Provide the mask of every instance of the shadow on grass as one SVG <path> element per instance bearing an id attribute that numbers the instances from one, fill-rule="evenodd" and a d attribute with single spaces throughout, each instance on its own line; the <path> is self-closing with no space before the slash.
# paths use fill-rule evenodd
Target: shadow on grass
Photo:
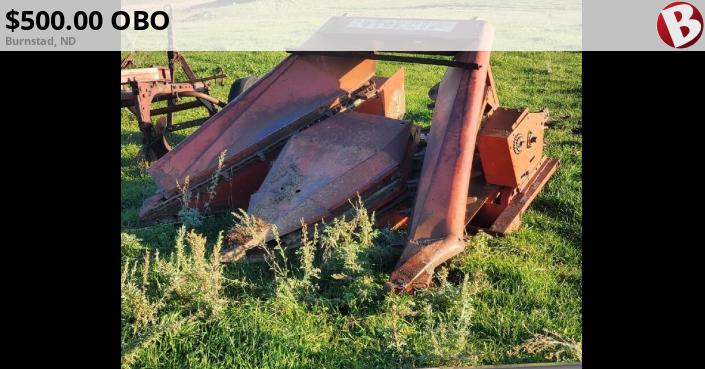
<path id="1" fill-rule="evenodd" d="M 582 228 L 579 223 L 571 224 L 566 222 L 566 219 L 579 219 L 581 209 L 576 209 L 574 204 L 559 198 L 551 197 L 546 198 L 540 197 L 536 199 L 532 205 L 534 211 L 539 212 L 554 222 L 537 222 L 536 226 L 546 230 L 551 230 L 570 244 L 581 245 L 582 241 Z M 547 224 L 558 224 L 559 226 L 552 226 Z"/>

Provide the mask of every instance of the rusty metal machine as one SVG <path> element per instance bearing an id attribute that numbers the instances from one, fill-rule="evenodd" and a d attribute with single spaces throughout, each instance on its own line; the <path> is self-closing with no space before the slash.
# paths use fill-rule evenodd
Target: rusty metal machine
<path id="1" fill-rule="evenodd" d="M 398 53 L 293 51 L 285 60 L 202 125 L 198 130 L 147 169 L 160 189 L 146 200 L 140 214 L 143 223 L 175 218 L 184 203 L 203 212 L 219 212 L 242 208 L 262 223 L 258 233 L 233 240 L 221 257 L 227 263 L 247 256 L 254 247 L 273 241 L 272 224 L 281 235 L 295 234 L 302 226 L 343 215 L 351 208 L 349 200 L 359 194 L 367 208 L 376 211 L 378 224 L 407 231 L 407 240 L 398 263 L 386 287 L 402 293 L 429 286 L 436 267 L 464 250 L 466 229 L 482 229 L 499 234 L 512 231 L 520 225 L 521 216 L 558 167 L 558 160 L 544 157 L 544 124 L 548 117 L 548 111 L 534 112 L 500 107 L 489 62 L 490 51 L 444 52 L 453 59 Z M 430 130 L 422 130 L 405 118 L 404 68 L 387 77 L 375 76 L 377 59 L 448 66 L 438 87 Z M 491 26 L 479 20 L 475 24 L 482 42 L 491 42 Z M 182 187 L 188 181 L 187 198 Z"/>
<path id="2" fill-rule="evenodd" d="M 126 107 L 134 114 L 143 137 L 142 153 L 146 160 L 151 162 L 156 160 L 172 149 L 166 138 L 168 133 L 201 125 L 207 118 L 202 118 L 177 124 L 173 124 L 173 112 L 204 107 L 211 117 L 217 112 L 217 107 L 224 107 L 225 103 L 210 95 L 208 81 L 215 80 L 223 80 L 226 76 L 220 73 L 204 78 L 200 78 L 192 71 L 183 55 L 174 51 L 167 52 L 168 67 L 134 68 L 129 68 L 133 63 L 133 55 L 129 54 L 121 61 L 121 107 Z M 188 80 L 183 82 L 174 82 L 174 74 L 178 66 L 182 69 Z M 167 107 L 153 109 L 151 104 L 158 101 L 167 101 Z M 182 97 L 191 97 L 195 100 L 178 104 Z M 156 123 L 151 118 L 160 116 Z"/>

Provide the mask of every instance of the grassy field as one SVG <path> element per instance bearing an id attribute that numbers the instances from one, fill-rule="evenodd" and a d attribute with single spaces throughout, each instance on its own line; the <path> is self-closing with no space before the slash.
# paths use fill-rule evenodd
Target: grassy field
<path id="1" fill-rule="evenodd" d="M 319 237 L 297 251 L 274 252 L 268 264 L 220 266 L 210 255 L 219 247 L 219 235 L 235 222 L 232 215 L 207 218 L 192 230 L 175 225 L 143 226 L 136 217 L 143 200 L 154 192 L 156 188 L 139 160 L 140 134 L 133 116 L 123 108 L 121 128 L 122 267 L 122 322 L 123 366 L 141 368 L 405 368 L 424 366 L 501 364 L 580 359 L 582 327 L 582 177 L 581 53 L 493 53 L 492 64 L 501 104 L 508 107 L 550 108 L 551 114 L 546 142 L 547 155 L 561 159 L 561 167 L 524 216 L 522 230 L 498 239 L 482 234 L 472 238 L 466 251 L 441 268 L 435 288 L 409 296 L 386 295 L 382 289 L 397 256 L 386 247 L 394 233 L 370 227 L 370 215 L 361 209 L 354 220 L 337 222 L 319 230 Z M 184 53 L 197 74 L 205 76 L 218 66 L 229 75 L 223 86 L 214 85 L 212 94 L 225 100 L 233 79 L 248 75 L 262 76 L 286 55 L 281 53 Z M 444 67 L 406 65 L 407 117 L 420 125 L 430 124 L 428 89 L 442 77 Z M 137 66 L 165 65 L 165 53 L 137 53 Z M 178 113 L 177 120 L 191 119 L 204 115 L 204 110 Z M 380 75 L 390 75 L 399 65 L 380 62 Z M 183 139 L 189 132 L 172 137 L 172 144 Z"/>

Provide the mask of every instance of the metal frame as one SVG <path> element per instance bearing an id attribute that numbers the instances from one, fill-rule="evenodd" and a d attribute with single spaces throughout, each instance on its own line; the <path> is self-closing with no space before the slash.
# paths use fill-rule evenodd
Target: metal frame
<path id="1" fill-rule="evenodd" d="M 417 64 L 422 64 L 444 66 L 468 69 L 480 69 L 482 65 L 472 62 L 465 62 L 457 60 L 436 59 L 432 58 L 425 58 L 413 56 L 399 55 L 392 53 L 347 51 L 314 51 L 292 50 L 287 50 L 288 53 L 299 55 L 318 55 L 339 57 L 348 58 L 352 57 L 357 58 L 362 58 L 374 60 L 389 61 Z M 424 53 L 428 55 L 452 55 L 455 53 Z M 407 52 L 397 52 L 400 53 L 409 53 Z"/>
<path id="2" fill-rule="evenodd" d="M 223 73 L 203 78 L 197 77 L 182 54 L 175 51 L 167 51 L 168 67 L 156 67 L 161 71 L 158 79 L 150 75 L 123 73 L 128 78 L 121 83 L 123 90 L 121 101 L 121 107 L 127 107 L 137 118 L 139 128 L 143 135 L 143 154 L 148 161 L 155 161 L 171 150 L 171 146 L 166 139 L 165 134 L 201 125 L 208 119 L 202 118 L 186 122 L 173 123 L 173 114 L 176 112 L 204 107 L 211 117 L 218 111 L 218 107 L 224 107 L 226 103 L 209 95 L 209 86 L 207 82 L 213 80 L 222 80 L 227 76 Z M 130 66 L 134 64 L 133 54 L 129 54 L 121 61 L 121 70 L 128 71 Z M 187 77 L 187 82 L 174 82 L 174 75 L 177 69 L 181 69 Z M 152 109 L 152 103 L 157 101 L 167 101 L 167 107 Z M 183 97 L 191 97 L 195 100 L 183 103 L 177 103 Z M 165 116 L 165 119 L 159 119 L 155 124 L 151 118 L 156 116 Z"/>

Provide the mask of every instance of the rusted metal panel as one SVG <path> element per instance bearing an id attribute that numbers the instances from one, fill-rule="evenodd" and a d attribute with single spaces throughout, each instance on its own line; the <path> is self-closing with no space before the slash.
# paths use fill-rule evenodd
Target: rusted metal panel
<path id="1" fill-rule="evenodd" d="M 388 78 L 380 77 L 375 77 L 371 80 L 375 85 L 377 89 L 378 98 L 366 101 L 359 106 L 356 110 L 357 112 L 381 115 L 391 118 L 398 119 L 403 119 L 406 110 L 405 97 L 405 73 L 403 68 L 401 68 Z"/>
<path id="2" fill-rule="evenodd" d="M 159 188 L 169 194 L 177 190 L 176 182 L 182 183 L 188 175 L 192 180 L 205 178 L 217 167 L 220 154 L 226 152 L 225 164 L 241 159 L 244 153 L 261 143 L 265 139 L 277 134 L 300 118 L 320 109 L 325 109 L 337 99 L 359 88 L 374 75 L 375 65 L 373 61 L 356 60 L 311 56 L 307 57 L 291 56 L 202 126 L 197 135 L 192 135 L 148 169 Z"/>
<path id="3" fill-rule="evenodd" d="M 208 121 L 195 133 L 182 142 L 177 148 L 165 155 L 148 169 L 160 188 L 155 196 L 146 201 L 140 212 L 140 220 L 148 222 L 174 217 L 180 208 L 181 196 L 177 183 L 184 183 L 186 178 L 190 179 L 192 198 L 200 200 L 191 204 L 206 213 L 237 207 L 246 208 L 249 203 L 249 197 L 261 184 L 272 160 L 291 135 L 317 122 L 358 105 L 375 94 L 374 88 L 369 81 L 374 73 L 374 61 L 346 60 L 336 58 L 292 56 L 288 58 L 277 67 Z M 225 179 L 213 178 L 213 173 L 224 172 Z M 215 191 L 211 191 L 214 181 L 227 181 L 228 185 L 216 183 Z M 226 153 L 221 167 L 219 161 L 221 153 Z"/>
<path id="4" fill-rule="evenodd" d="M 465 246 L 464 235 L 468 191 L 476 139 L 481 119 L 485 109 L 485 96 L 488 74 L 487 67 L 473 70 L 450 68 L 440 85 L 418 189 L 407 243 L 386 287 L 399 291 L 407 291 L 428 286 L 436 266 L 463 251 Z M 458 56 L 461 61 L 488 66 L 490 52 L 480 51 L 462 53 Z M 487 32 L 483 36 L 491 39 L 491 33 Z"/>
<path id="5" fill-rule="evenodd" d="M 410 123 L 375 115 L 354 112 L 336 115 L 292 137 L 282 150 L 258 191 L 252 195 L 248 213 L 262 221 L 262 228 L 257 236 L 238 245 L 233 245 L 234 249 L 224 254 L 243 256 L 243 250 L 273 239 L 272 226 L 276 226 L 279 233 L 283 235 L 298 230 L 302 223 L 312 223 L 331 218 L 339 208 L 346 206 L 351 198 L 368 190 L 399 171 L 406 155 L 412 128 Z"/>

